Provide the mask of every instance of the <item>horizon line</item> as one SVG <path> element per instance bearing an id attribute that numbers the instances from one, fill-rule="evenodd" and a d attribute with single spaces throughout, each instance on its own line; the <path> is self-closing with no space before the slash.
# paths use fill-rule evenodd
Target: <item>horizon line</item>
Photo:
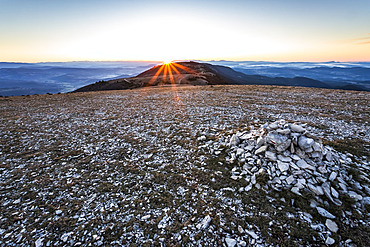
<path id="1" fill-rule="evenodd" d="M 192 59 L 185 59 L 181 60 L 173 60 L 170 62 L 183 62 L 187 61 L 204 62 L 261 62 L 284 63 L 357 63 L 366 62 L 364 63 L 370 62 L 370 58 L 369 60 L 350 60 L 340 61 L 334 60 L 312 61 L 305 61 L 293 60 L 289 61 L 267 60 L 231 60 L 221 59 L 217 60 L 213 59 L 212 60 Z M 20 61 L 0 61 L 0 63 L 16 63 L 29 64 L 52 63 L 62 63 L 85 62 L 149 62 L 162 63 L 165 61 L 155 60 L 67 60 L 65 61 L 36 61 L 32 62 Z"/>

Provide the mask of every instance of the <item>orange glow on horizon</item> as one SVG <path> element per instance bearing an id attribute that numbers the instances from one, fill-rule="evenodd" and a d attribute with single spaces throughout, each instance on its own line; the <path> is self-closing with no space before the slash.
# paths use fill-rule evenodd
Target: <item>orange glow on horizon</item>
<path id="1" fill-rule="evenodd" d="M 163 65 L 171 64 L 172 62 L 172 60 L 164 60 L 163 63 Z"/>
<path id="2" fill-rule="evenodd" d="M 151 86 L 159 84 L 154 82 L 161 76 L 162 76 L 162 81 L 165 84 L 169 83 L 174 94 L 174 100 L 177 102 L 181 102 L 181 100 L 177 92 L 176 78 L 183 77 L 183 76 L 177 68 L 179 68 L 188 73 L 194 74 L 197 73 L 193 70 L 187 67 L 174 62 L 170 62 L 166 63 L 165 62 L 161 65 L 159 65 L 152 69 L 157 69 L 156 73 L 154 74 L 148 83 L 147 86 Z M 169 79 L 169 81 L 166 80 Z"/>
<path id="3" fill-rule="evenodd" d="M 169 78 L 171 85 L 175 85 L 175 76 L 180 75 L 178 76 L 182 76 L 182 75 L 177 68 L 178 68 L 186 72 L 192 74 L 193 74 L 197 73 L 193 70 L 187 67 L 174 62 L 165 63 L 165 61 L 162 65 L 158 65 L 158 69 L 154 76 L 152 76 L 152 77 L 148 83 L 149 86 L 154 84 L 154 83 L 159 76 L 162 76 L 162 81 L 166 82 L 167 78 L 168 80 Z"/>

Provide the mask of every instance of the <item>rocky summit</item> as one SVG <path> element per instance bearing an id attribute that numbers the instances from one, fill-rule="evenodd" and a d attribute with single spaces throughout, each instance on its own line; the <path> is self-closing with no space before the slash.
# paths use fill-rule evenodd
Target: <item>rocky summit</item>
<path id="1" fill-rule="evenodd" d="M 369 179 L 370 117 L 368 103 L 370 93 L 309 88 L 258 86 L 213 85 L 209 86 L 157 87 L 114 91 L 9 97 L 0 97 L 0 246 L 225 246 L 229 247 L 250 246 L 367 246 L 370 241 L 369 230 Z"/>

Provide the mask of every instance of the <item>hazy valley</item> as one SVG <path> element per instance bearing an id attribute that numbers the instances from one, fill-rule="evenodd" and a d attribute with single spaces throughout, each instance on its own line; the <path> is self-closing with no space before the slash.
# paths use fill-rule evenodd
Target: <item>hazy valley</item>
<path id="1" fill-rule="evenodd" d="M 0 63 L 0 95 L 3 96 L 70 92 L 84 86 L 98 81 L 135 76 L 158 64 L 158 62 L 65 62 L 61 63 Z M 226 66 L 244 74 L 254 76 L 258 75 L 272 77 L 282 77 L 287 78 L 304 77 L 319 81 L 328 87 L 349 89 L 366 90 L 370 90 L 370 63 L 365 62 L 357 63 L 341 63 L 337 62 L 319 63 L 287 63 L 265 62 L 243 62 L 221 61 L 210 61 L 209 64 Z"/>

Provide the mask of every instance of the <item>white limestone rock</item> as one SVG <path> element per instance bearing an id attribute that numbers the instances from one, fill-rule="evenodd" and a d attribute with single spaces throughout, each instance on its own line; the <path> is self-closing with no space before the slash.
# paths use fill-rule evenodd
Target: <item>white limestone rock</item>
<path id="1" fill-rule="evenodd" d="M 202 230 L 206 229 L 209 225 L 211 221 L 211 218 L 208 214 L 197 226 L 198 229 Z"/>
<path id="2" fill-rule="evenodd" d="M 240 140 L 237 135 L 234 134 L 231 138 L 229 144 L 231 146 L 237 146 L 240 142 Z"/>
<path id="3" fill-rule="evenodd" d="M 333 245 L 335 242 L 336 241 L 332 238 L 328 236 L 325 242 L 326 245 Z"/>
<path id="4" fill-rule="evenodd" d="M 286 178 L 287 185 L 288 183 L 289 185 L 293 183 L 295 179 L 293 175 L 292 175 Z"/>
<path id="5" fill-rule="evenodd" d="M 299 192 L 299 188 L 297 187 L 292 187 L 291 189 L 291 193 L 292 192 L 300 196 L 301 196 L 303 195 Z"/>
<path id="6" fill-rule="evenodd" d="M 334 171 L 332 172 L 331 173 L 329 177 L 330 182 L 331 181 L 334 181 L 336 178 L 338 174 L 338 173 Z"/>
<path id="7" fill-rule="evenodd" d="M 321 187 L 320 186 L 316 186 L 310 183 L 307 184 L 307 185 L 309 189 L 317 195 L 323 195 L 324 193 Z"/>
<path id="8" fill-rule="evenodd" d="M 306 150 L 312 147 L 315 141 L 311 138 L 307 138 L 306 136 L 301 136 L 300 138 L 299 136 L 298 144 L 301 149 Z"/>
<path id="9" fill-rule="evenodd" d="M 41 237 L 37 239 L 35 243 L 35 247 L 42 247 L 43 246 L 43 242 L 44 238 L 41 238 Z"/>
<path id="10" fill-rule="evenodd" d="M 302 126 L 295 124 L 291 124 L 290 127 L 292 131 L 300 133 L 304 132 L 305 130 Z"/>
<path id="11" fill-rule="evenodd" d="M 333 219 L 335 218 L 335 216 L 323 208 L 321 207 L 316 207 L 317 210 L 320 215 L 326 218 Z"/>
<path id="12" fill-rule="evenodd" d="M 312 170 L 311 166 L 303 159 L 301 159 L 297 161 L 296 165 L 302 169 L 310 169 Z"/>
<path id="13" fill-rule="evenodd" d="M 249 230 L 245 230 L 245 232 L 251 236 L 252 238 L 257 239 L 260 237 L 253 231 Z"/>
<path id="14" fill-rule="evenodd" d="M 270 151 L 266 151 L 265 153 L 265 157 L 269 159 L 269 160 L 276 161 L 277 159 L 276 153 Z"/>
<path id="15" fill-rule="evenodd" d="M 278 162 L 277 160 L 279 170 L 282 172 L 289 170 L 289 163 L 282 162 L 278 160 Z"/>
<path id="16" fill-rule="evenodd" d="M 353 191 L 348 191 L 348 196 L 356 200 L 356 201 L 360 201 L 364 198 L 362 196 Z"/>
<path id="17" fill-rule="evenodd" d="M 267 150 L 268 146 L 262 146 L 256 150 L 255 153 L 256 155 L 264 152 Z"/>
<path id="18" fill-rule="evenodd" d="M 278 156 L 277 154 L 277 157 L 280 161 L 285 162 L 290 162 L 293 160 L 289 157 L 285 156 L 279 154 Z"/>
<path id="19" fill-rule="evenodd" d="M 238 148 L 236 152 L 236 156 L 240 156 L 245 153 L 244 149 L 240 148 Z"/>
<path id="20" fill-rule="evenodd" d="M 331 232 L 332 232 L 336 233 L 338 230 L 338 225 L 333 221 L 329 219 L 327 219 L 325 224 Z"/>
<path id="21" fill-rule="evenodd" d="M 225 242 L 227 246 L 228 247 L 234 247 L 237 243 L 238 242 L 234 239 L 230 238 L 225 238 Z"/>

